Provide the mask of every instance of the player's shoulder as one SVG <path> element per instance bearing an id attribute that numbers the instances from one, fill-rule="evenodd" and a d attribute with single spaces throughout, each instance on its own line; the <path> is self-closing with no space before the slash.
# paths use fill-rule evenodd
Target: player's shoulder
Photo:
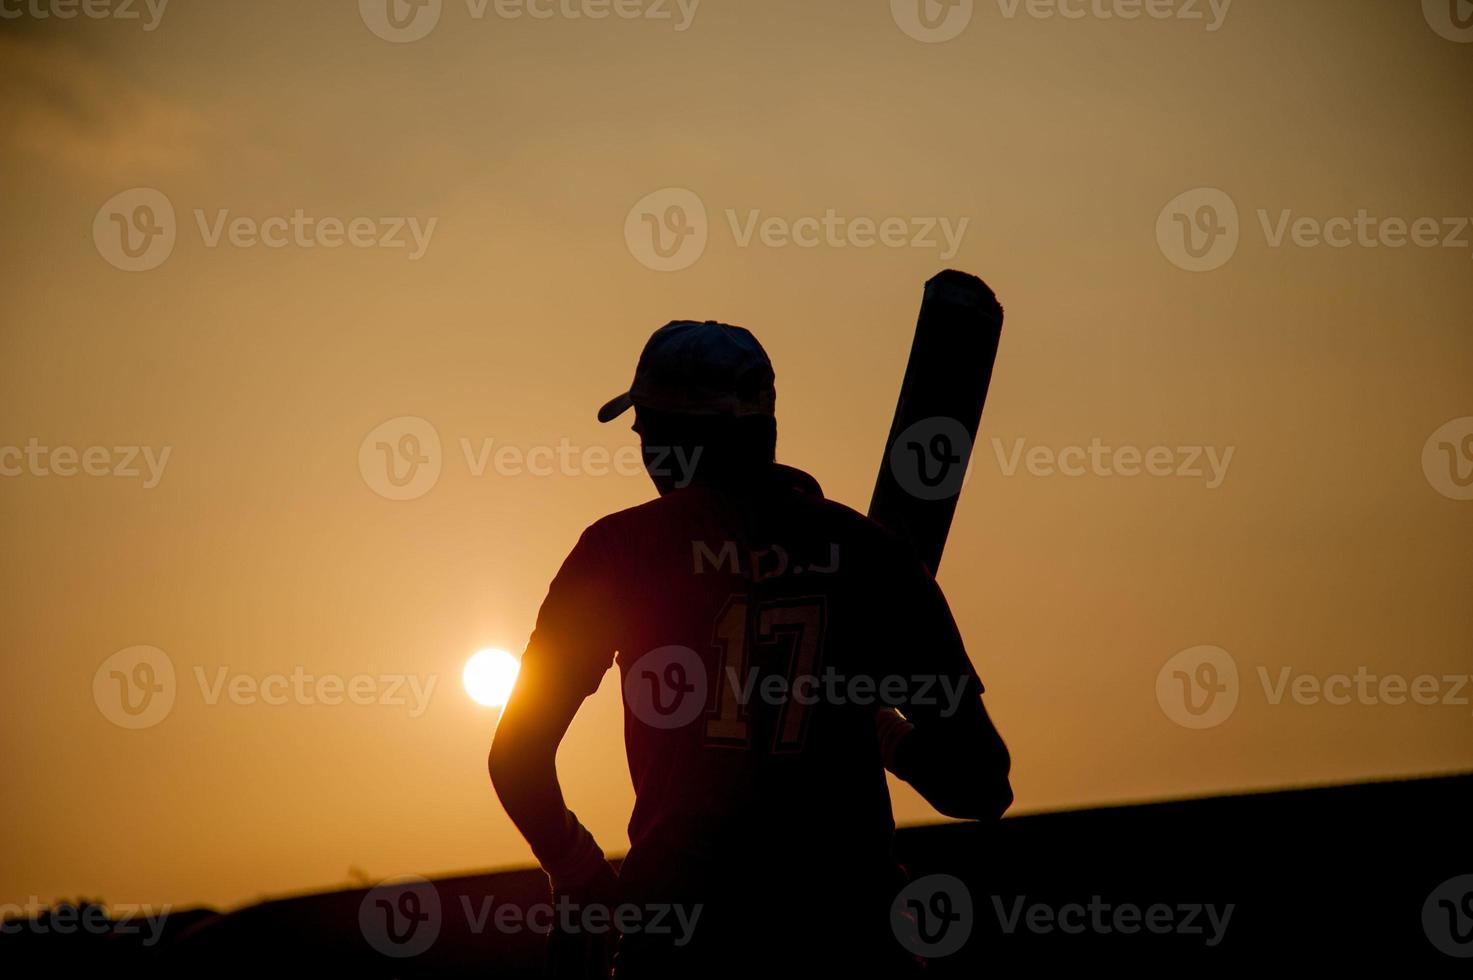
<path id="1" fill-rule="evenodd" d="M 786 505 L 795 509 L 796 523 L 809 535 L 827 537 L 831 542 L 841 543 L 846 551 L 871 557 L 879 567 L 894 569 L 905 566 L 913 559 L 911 550 L 900 537 L 868 516 L 837 500 L 825 496 L 816 481 L 805 472 L 787 467 L 778 467 L 787 471 L 791 489 L 797 491 L 786 497 Z"/>
<path id="2" fill-rule="evenodd" d="M 888 545 L 894 537 L 889 531 L 866 515 L 839 501 L 824 497 L 805 497 L 801 505 L 813 519 L 835 533 L 855 542 L 882 547 Z"/>
<path id="3" fill-rule="evenodd" d="M 596 520 L 584 530 L 582 541 L 585 545 L 605 553 L 645 552 L 656 546 L 658 542 L 687 534 L 693 522 L 698 521 L 702 508 L 700 502 L 684 491 L 676 491 L 608 514 Z"/>
<path id="4" fill-rule="evenodd" d="M 899 535 L 865 515 L 842 503 L 826 499 L 815 503 L 815 524 L 836 543 L 841 543 L 845 553 L 859 561 L 849 565 L 855 571 L 866 570 L 883 578 L 891 577 L 921 566 L 913 550 Z"/>
<path id="5" fill-rule="evenodd" d="M 668 497 L 658 497 L 651 500 L 610 513 L 596 520 L 585 529 L 583 538 L 604 542 L 623 538 L 664 522 L 669 515 Z"/>

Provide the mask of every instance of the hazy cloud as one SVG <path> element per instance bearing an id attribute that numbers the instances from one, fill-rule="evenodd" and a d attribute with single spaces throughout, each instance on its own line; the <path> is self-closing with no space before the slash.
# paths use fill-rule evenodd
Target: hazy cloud
<path id="1" fill-rule="evenodd" d="M 176 170 L 189 168 L 197 161 L 199 145 L 208 128 L 202 117 L 185 106 L 147 90 L 125 75 L 116 65 L 87 55 L 74 45 L 40 38 L 33 32 L 0 32 L 0 146 L 40 158 L 46 163 L 95 176 L 126 176 L 128 171 L 142 168 Z"/>

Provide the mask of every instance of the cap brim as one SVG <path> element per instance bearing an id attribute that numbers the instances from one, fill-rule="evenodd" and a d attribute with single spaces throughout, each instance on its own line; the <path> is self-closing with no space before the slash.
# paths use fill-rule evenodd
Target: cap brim
<path id="1" fill-rule="evenodd" d="M 610 422 L 624 413 L 632 407 L 633 403 L 630 394 L 626 392 L 612 399 L 600 408 L 597 415 L 599 422 L 604 423 Z"/>

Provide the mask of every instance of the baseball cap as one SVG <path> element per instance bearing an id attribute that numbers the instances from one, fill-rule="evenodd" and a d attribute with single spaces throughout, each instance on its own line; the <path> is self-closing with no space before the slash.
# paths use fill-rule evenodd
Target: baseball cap
<path id="1" fill-rule="evenodd" d="M 767 353 L 747 329 L 711 321 L 673 321 L 653 333 L 641 353 L 630 390 L 608 401 L 598 412 L 599 422 L 610 422 L 635 405 L 665 412 L 732 417 L 774 415 L 775 405 L 774 371 Z"/>

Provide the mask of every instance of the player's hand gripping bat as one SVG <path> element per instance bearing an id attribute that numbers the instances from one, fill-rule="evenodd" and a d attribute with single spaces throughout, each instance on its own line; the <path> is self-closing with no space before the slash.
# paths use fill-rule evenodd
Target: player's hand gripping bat
<path id="1" fill-rule="evenodd" d="M 980 423 L 1000 339 L 1004 312 L 991 289 L 978 277 L 949 269 L 932 278 L 926 286 L 908 363 L 868 515 L 906 540 L 934 576 L 939 566 Z M 898 774 L 897 752 L 914 727 L 896 708 L 886 707 L 876 713 L 876 732 L 885 768 Z"/>

